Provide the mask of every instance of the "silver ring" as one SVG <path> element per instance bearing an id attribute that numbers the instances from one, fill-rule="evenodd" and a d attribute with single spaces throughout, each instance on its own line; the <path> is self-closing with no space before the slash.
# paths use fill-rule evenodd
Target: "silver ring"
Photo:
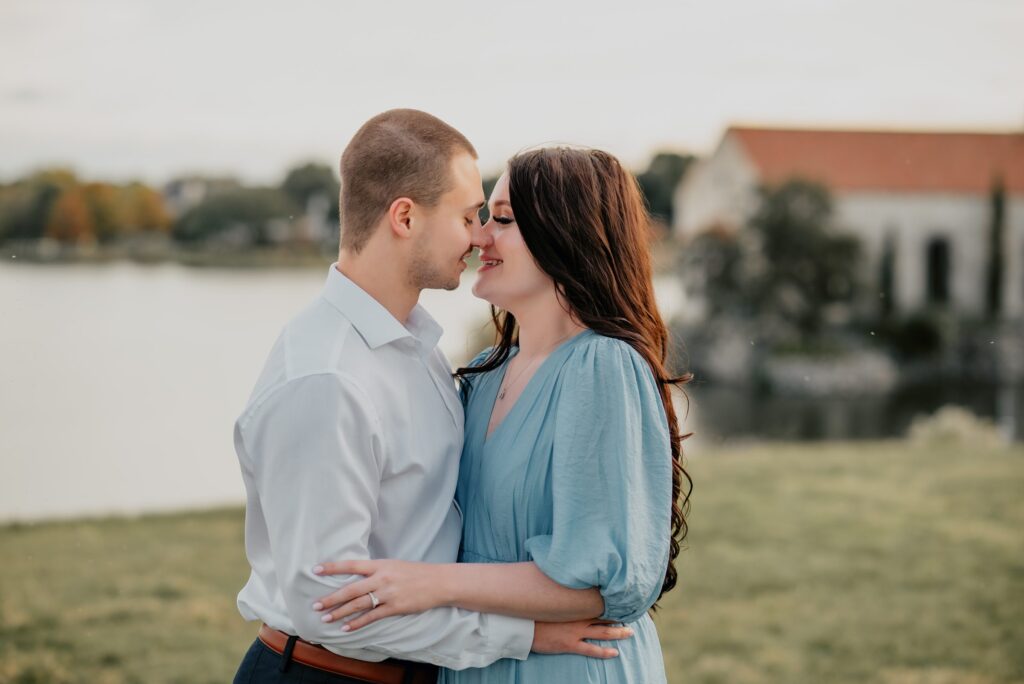
<path id="1" fill-rule="evenodd" d="M 372 591 L 367 593 L 371 600 L 372 604 L 372 609 L 377 608 L 379 604 L 379 600 Z"/>

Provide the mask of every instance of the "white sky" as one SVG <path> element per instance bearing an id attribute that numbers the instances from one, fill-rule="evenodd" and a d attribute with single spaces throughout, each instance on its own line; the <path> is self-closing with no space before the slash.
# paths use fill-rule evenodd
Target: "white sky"
<path id="1" fill-rule="evenodd" d="M 431 111 L 463 131 L 478 147 L 484 172 L 499 169 L 506 158 L 522 147 L 553 140 L 603 147 L 639 169 L 658 148 L 708 152 L 730 122 L 794 125 L 1024 130 L 1024 0 L 717 0 L 713 2 L 534 0 L 496 4 L 451 0 L 400 2 L 340 0 L 238 1 L 203 0 L 2 0 L 0 20 L 0 180 L 9 180 L 33 168 L 60 163 L 91 177 L 159 182 L 183 172 L 234 173 L 250 180 L 274 182 L 295 162 L 313 158 L 333 164 L 351 135 L 367 117 L 390 107 L 407 106 Z"/>

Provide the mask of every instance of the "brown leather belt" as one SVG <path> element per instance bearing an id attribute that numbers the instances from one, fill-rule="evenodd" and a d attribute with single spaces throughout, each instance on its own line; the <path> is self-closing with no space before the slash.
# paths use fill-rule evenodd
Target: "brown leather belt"
<path id="1" fill-rule="evenodd" d="M 374 684 L 435 684 L 438 674 L 438 668 L 433 665 L 390 659 L 379 662 L 364 661 L 341 656 L 330 651 L 321 646 L 297 639 L 294 643 L 291 655 L 292 660 L 307 666 Z M 269 648 L 279 654 L 283 654 L 290 636 L 285 633 L 263 624 L 259 631 L 259 640 Z"/>

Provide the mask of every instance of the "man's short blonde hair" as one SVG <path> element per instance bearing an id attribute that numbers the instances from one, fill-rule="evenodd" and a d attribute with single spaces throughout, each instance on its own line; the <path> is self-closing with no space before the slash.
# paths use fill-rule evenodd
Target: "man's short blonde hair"
<path id="1" fill-rule="evenodd" d="M 359 129 L 343 152 L 340 165 L 341 186 L 340 199 L 341 247 L 359 252 L 365 245 L 379 221 L 393 201 L 401 196 L 427 206 L 435 206 L 443 194 L 452 188 L 452 180 L 449 168 L 451 160 L 458 152 L 467 152 L 476 160 L 477 153 L 469 141 L 460 132 L 436 117 L 415 109 L 393 109 L 374 116 Z"/>

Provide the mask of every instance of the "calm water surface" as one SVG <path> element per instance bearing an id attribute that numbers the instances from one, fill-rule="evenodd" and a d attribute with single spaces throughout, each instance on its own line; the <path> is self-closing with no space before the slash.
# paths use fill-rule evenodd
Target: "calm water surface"
<path id="1" fill-rule="evenodd" d="M 232 444 L 232 424 L 243 406 L 283 322 L 317 296 L 328 269 L 242 270 L 192 269 L 174 265 L 142 266 L 133 264 L 54 266 L 0 264 L 0 520 L 173 509 L 244 501 L 244 493 Z M 470 348 L 488 319 L 488 307 L 469 292 L 476 275 L 468 272 L 457 292 L 427 291 L 421 300 L 446 330 L 440 345 L 454 362 L 464 361 L 480 349 Z M 666 314 L 679 305 L 679 289 L 670 281 L 658 284 Z"/>
<path id="2" fill-rule="evenodd" d="M 283 322 L 317 296 L 328 270 L 238 270 L 192 269 L 174 265 L 43 266 L 2 264 L 0 276 L 0 520 L 164 510 L 242 502 L 244 494 L 232 443 L 232 428 Z M 1020 388 L 936 388 L 879 398 L 822 400 L 757 396 L 731 389 L 696 385 L 689 388 L 692 405 L 685 427 L 698 435 L 688 446 L 689 455 L 720 439 L 840 439 L 886 437 L 903 434 L 914 416 L 953 402 L 998 420 L 1020 434 L 1024 419 L 1024 391 Z M 453 362 L 462 362 L 478 351 L 489 310 L 469 292 L 476 275 L 469 272 L 456 292 L 425 291 L 422 301 L 446 330 L 440 344 Z M 666 276 L 657 280 L 658 301 L 667 319 L 683 306 L 677 281 Z"/>

